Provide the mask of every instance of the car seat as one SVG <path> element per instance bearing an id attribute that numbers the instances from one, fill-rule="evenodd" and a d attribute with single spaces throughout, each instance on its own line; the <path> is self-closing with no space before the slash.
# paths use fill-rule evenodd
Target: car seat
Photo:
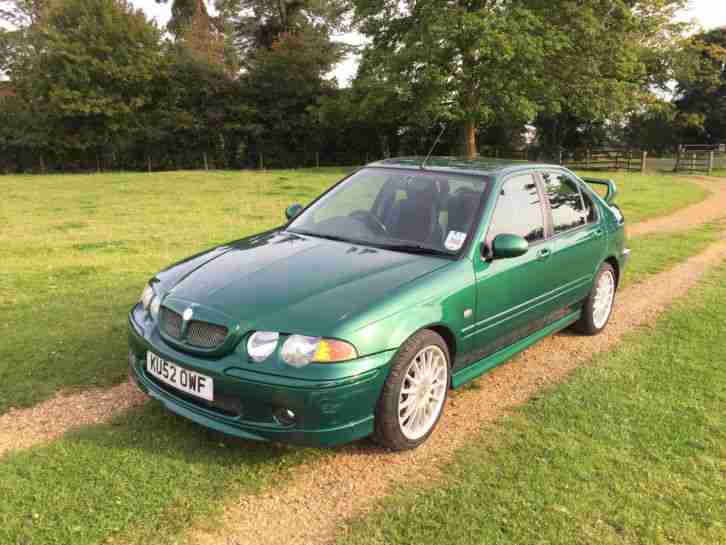
<path id="1" fill-rule="evenodd" d="M 448 200 L 447 208 L 448 212 L 448 216 L 447 227 L 449 231 L 455 231 L 468 233 L 469 229 L 474 218 L 480 202 L 480 195 L 478 192 L 464 188 L 460 188 Z"/>
<path id="2" fill-rule="evenodd" d="M 438 193 L 433 183 L 410 185 L 406 189 L 406 198 L 395 202 L 385 223 L 391 236 L 398 239 L 424 243 L 434 241 L 437 245 L 441 239 L 441 229 L 439 221 Z"/>

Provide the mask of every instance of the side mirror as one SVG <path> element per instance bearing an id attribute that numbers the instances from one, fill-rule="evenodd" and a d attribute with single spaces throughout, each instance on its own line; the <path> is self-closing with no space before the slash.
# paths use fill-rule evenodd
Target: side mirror
<path id="1" fill-rule="evenodd" d="M 528 252 L 529 245 L 526 239 L 518 235 L 508 234 L 500 234 L 495 237 L 492 244 L 492 257 L 495 259 L 502 259 L 518 257 Z"/>
<path id="2" fill-rule="evenodd" d="M 303 206 L 298 203 L 294 203 L 287 207 L 285 214 L 288 220 L 291 220 L 302 212 Z"/>

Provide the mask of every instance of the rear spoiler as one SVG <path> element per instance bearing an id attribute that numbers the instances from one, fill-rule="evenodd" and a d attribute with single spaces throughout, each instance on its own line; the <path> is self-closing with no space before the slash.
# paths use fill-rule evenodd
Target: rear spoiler
<path id="1" fill-rule="evenodd" d="M 607 179 L 602 179 L 585 177 L 581 179 L 589 184 L 603 185 L 607 187 L 607 191 L 604 199 L 608 204 L 612 204 L 617 194 L 617 187 L 615 183 L 611 180 Z"/>

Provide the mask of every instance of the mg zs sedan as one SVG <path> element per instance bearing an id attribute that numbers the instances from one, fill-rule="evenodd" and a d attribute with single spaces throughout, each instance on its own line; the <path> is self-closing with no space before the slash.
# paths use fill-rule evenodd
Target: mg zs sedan
<path id="1" fill-rule="evenodd" d="M 430 437 L 443 412 L 449 388 L 460 387 L 544 337 L 569 326 L 588 336 L 603 331 L 611 315 L 615 295 L 629 252 L 625 246 L 623 216 L 612 202 L 617 189 L 607 180 L 581 179 L 561 166 L 438 158 L 424 162 L 416 158 L 383 160 L 355 171 L 305 207 L 292 204 L 286 211 L 288 222 L 279 228 L 226 244 L 179 262 L 154 276 L 129 314 L 130 370 L 140 388 L 171 410 L 204 426 L 242 438 L 280 441 L 313 446 L 331 446 L 371 435 L 384 446 L 398 450 L 414 448 Z M 591 188 L 591 184 L 603 185 L 604 198 Z"/>

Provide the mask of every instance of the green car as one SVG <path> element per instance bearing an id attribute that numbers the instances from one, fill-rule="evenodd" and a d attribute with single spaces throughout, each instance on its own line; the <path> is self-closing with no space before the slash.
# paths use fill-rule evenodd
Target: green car
<path id="1" fill-rule="evenodd" d="M 130 370 L 139 387 L 172 411 L 214 430 L 253 440 L 273 440 L 313 446 L 331 446 L 372 435 L 381 445 L 398 450 L 414 448 L 430 437 L 444 409 L 447 394 L 548 335 L 570 326 L 589 336 L 605 329 L 627 258 L 623 216 L 612 202 L 617 189 L 607 180 L 581 179 L 563 167 L 522 162 L 414 158 L 382 160 L 355 171 L 304 208 L 294 204 L 287 209 L 288 223 L 278 228 L 224 245 L 183 260 L 154 276 L 129 314 Z M 605 198 L 591 189 L 591 183 L 604 185 Z"/>

